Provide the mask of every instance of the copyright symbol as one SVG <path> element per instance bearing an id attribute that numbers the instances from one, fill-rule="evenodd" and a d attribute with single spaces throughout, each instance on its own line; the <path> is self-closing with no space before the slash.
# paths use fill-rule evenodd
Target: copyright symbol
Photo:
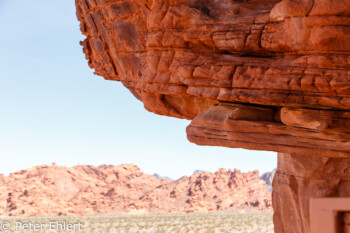
<path id="1" fill-rule="evenodd" d="M 6 221 L 2 221 L 0 224 L 0 229 L 4 231 L 7 231 L 11 229 L 11 225 L 10 222 Z"/>

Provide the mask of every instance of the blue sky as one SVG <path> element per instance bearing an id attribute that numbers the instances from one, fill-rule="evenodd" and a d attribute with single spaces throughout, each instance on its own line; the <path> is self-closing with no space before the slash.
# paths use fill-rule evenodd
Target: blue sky
<path id="1" fill-rule="evenodd" d="M 108 164 L 135 163 L 146 173 L 157 173 L 175 178 L 185 175 L 190 175 L 195 169 L 215 171 L 219 168 L 237 168 L 245 171 L 257 169 L 263 172 L 271 170 L 276 167 L 276 153 L 214 147 L 205 147 L 192 144 L 187 141 L 185 129 L 189 121 L 160 116 L 146 111 L 141 103 L 132 96 L 120 83 L 106 80 L 93 74 L 84 57 L 79 41 L 83 40 L 75 14 L 74 0 L 49 1 L 45 0 L 0 0 L 0 131 L 0 173 L 8 173 L 38 165 L 56 163 L 63 166 L 73 166 L 79 164 Z"/>

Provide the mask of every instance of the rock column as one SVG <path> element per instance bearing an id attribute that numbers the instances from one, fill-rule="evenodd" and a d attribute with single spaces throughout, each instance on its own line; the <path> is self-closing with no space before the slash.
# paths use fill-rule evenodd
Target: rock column
<path id="1" fill-rule="evenodd" d="M 310 233 L 309 202 L 311 198 L 328 197 L 350 197 L 350 159 L 307 156 L 299 154 L 294 154 L 278 153 L 278 167 L 273 182 L 273 199 L 274 217 L 275 233 Z"/>

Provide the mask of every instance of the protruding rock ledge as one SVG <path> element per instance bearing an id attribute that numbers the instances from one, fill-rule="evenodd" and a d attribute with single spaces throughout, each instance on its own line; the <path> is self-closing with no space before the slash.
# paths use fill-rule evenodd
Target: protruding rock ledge
<path id="1" fill-rule="evenodd" d="M 188 139 L 192 142 L 201 145 L 205 145 L 222 146 L 236 148 L 243 148 L 255 150 L 267 150 L 288 153 L 296 153 L 317 156 L 339 157 L 350 158 L 350 133 L 345 129 L 341 128 L 342 125 L 348 124 L 350 112 L 340 111 L 283 108 L 281 109 L 270 107 L 260 107 L 249 105 L 242 105 L 223 103 L 215 105 L 205 112 L 198 115 L 187 128 Z"/>

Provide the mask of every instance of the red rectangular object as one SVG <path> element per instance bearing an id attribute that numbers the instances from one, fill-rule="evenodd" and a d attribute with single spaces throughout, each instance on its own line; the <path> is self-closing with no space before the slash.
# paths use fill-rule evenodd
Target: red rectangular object
<path id="1" fill-rule="evenodd" d="M 310 200 L 310 221 L 311 233 L 350 233 L 350 198 L 317 198 Z"/>

